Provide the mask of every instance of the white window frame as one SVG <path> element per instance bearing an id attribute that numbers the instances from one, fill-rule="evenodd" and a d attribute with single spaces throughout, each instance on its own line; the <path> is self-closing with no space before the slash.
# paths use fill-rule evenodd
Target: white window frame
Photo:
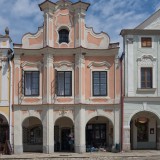
<path id="1" fill-rule="evenodd" d="M 26 72 L 29 71 L 30 72 L 35 71 L 39 71 L 39 96 L 31 96 L 33 95 L 29 96 L 25 96 L 25 94 L 23 94 L 24 96 L 24 98 L 33 98 L 31 97 L 36 98 L 34 97 L 41 99 L 42 97 L 42 74 L 41 69 L 43 65 L 40 61 L 38 62 L 30 62 L 26 61 L 21 64 L 22 70 L 22 72 Z"/>
<path id="2" fill-rule="evenodd" d="M 138 84 L 137 85 L 138 89 L 141 89 L 141 68 L 152 68 L 152 86 L 151 90 L 152 89 L 156 88 L 156 58 L 151 55 L 143 55 L 137 59 L 138 67 L 138 82 L 137 80 Z"/>
<path id="3" fill-rule="evenodd" d="M 108 61 L 98 62 L 94 62 L 94 61 L 90 63 L 87 67 L 90 68 L 90 73 L 91 83 L 90 85 L 91 91 L 90 95 L 91 94 L 89 99 L 110 99 L 109 83 L 109 77 L 110 73 L 109 73 L 110 71 L 109 70 L 111 66 L 110 63 L 106 62 Z M 93 72 L 95 71 L 106 71 L 107 73 L 107 96 L 93 96 Z M 99 68 L 100 67 L 102 68 Z"/>
<path id="4" fill-rule="evenodd" d="M 143 36 L 139 36 L 139 48 L 146 50 L 147 49 L 153 49 L 154 48 L 154 44 L 153 41 L 154 37 L 149 35 L 143 35 L 145 36 L 141 35 Z M 152 46 L 150 47 L 142 47 L 141 44 L 141 39 L 143 38 L 151 38 L 151 40 Z"/>
<path id="5" fill-rule="evenodd" d="M 72 73 L 72 95 L 70 96 L 58 96 L 56 92 L 55 95 L 57 98 L 74 98 L 74 64 L 68 61 L 59 61 L 61 62 L 54 63 L 54 67 L 57 72 L 62 72 L 60 71 L 64 72 L 67 71 L 71 71 Z M 55 78 L 57 78 L 56 76 Z"/>
<path id="6" fill-rule="evenodd" d="M 94 68 L 91 72 L 91 98 L 109 98 L 109 75 L 108 77 L 109 73 L 109 70 L 95 69 Z M 94 71 L 101 72 L 106 72 L 107 78 L 107 85 L 106 83 L 107 87 L 106 85 L 107 89 L 107 95 L 105 96 L 93 96 L 93 72 L 96 72 Z"/>

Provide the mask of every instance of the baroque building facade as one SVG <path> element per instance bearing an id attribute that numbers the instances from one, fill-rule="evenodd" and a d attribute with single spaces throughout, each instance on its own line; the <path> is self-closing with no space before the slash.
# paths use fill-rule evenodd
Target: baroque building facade
<path id="1" fill-rule="evenodd" d="M 12 142 L 12 101 L 12 83 L 11 79 L 12 75 L 12 65 L 13 65 L 11 61 L 12 57 L 12 41 L 9 35 L 9 30 L 7 27 L 5 30 L 5 35 L 0 35 L 0 152 L 3 151 L 5 142 L 6 140 L 10 140 L 11 144 Z"/>
<path id="2" fill-rule="evenodd" d="M 160 87 L 160 35 L 159 37 L 160 32 L 159 28 L 160 24 L 160 10 L 156 12 L 146 20 L 135 28 L 133 29 L 124 29 L 120 32 L 123 38 L 125 58 L 124 59 L 124 102 L 122 107 L 124 112 L 123 129 L 123 150 L 138 149 L 160 149 Z"/>
<path id="3" fill-rule="evenodd" d="M 44 23 L 42 27 L 39 27 L 36 34 L 26 33 L 22 38 L 22 44 L 14 44 L 14 101 L 13 105 L 14 115 L 14 153 L 22 153 L 26 151 L 40 151 L 44 153 L 52 153 L 56 151 L 74 151 L 78 153 L 82 153 L 92 146 L 97 148 L 104 146 L 110 148 L 115 145 L 120 143 L 120 72 L 119 61 L 117 57 L 119 48 L 119 43 L 110 43 L 110 38 L 106 33 L 102 32 L 98 34 L 94 32 L 92 28 L 85 27 L 85 18 L 86 12 L 90 4 L 81 1 L 74 3 L 67 1 L 60 0 L 55 3 L 48 0 L 39 5 L 40 9 L 44 14 Z"/>

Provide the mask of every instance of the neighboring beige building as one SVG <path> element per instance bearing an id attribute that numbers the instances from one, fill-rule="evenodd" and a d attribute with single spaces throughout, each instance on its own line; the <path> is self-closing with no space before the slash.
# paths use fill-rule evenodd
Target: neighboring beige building
<path id="1" fill-rule="evenodd" d="M 12 66 L 11 61 L 12 55 L 11 42 L 12 42 L 9 36 L 9 31 L 7 27 L 5 30 L 6 34 L 4 35 L 0 35 L 0 151 L 1 153 L 4 147 L 5 141 L 10 139 L 11 143 L 12 143 L 12 107 L 11 94 L 12 96 L 10 85 L 11 87 L 11 69 L 12 71 L 11 64 Z"/>
<path id="2" fill-rule="evenodd" d="M 46 153 L 52 153 L 55 151 L 74 151 L 78 153 L 84 152 L 92 146 L 97 148 L 105 146 L 106 148 L 110 149 L 117 144 L 120 144 L 120 76 L 119 60 L 117 58 L 119 47 L 119 43 L 110 43 L 110 39 L 108 35 L 102 32 L 97 34 L 90 28 L 86 27 L 85 22 L 85 18 L 86 12 L 90 4 L 81 1 L 74 3 L 61 0 L 55 3 L 51 2 L 47 0 L 39 5 L 40 9 L 44 14 L 44 25 L 38 29 L 37 33 L 33 34 L 29 33 L 25 34 L 22 39 L 22 44 L 14 44 L 14 50 L 15 54 L 14 59 L 14 144 L 14 153 L 21 153 L 27 151 L 40 151 Z"/>
<path id="3" fill-rule="evenodd" d="M 124 53 L 125 51 L 124 66 L 124 108 L 123 137 L 123 150 L 138 149 L 160 149 L 160 9 L 151 16 L 137 27 L 133 29 L 122 29 L 121 33 L 124 43 Z"/>

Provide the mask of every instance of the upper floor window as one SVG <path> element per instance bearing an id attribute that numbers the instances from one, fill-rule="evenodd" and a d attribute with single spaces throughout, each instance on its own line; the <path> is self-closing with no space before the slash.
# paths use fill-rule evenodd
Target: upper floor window
<path id="1" fill-rule="evenodd" d="M 93 96 L 107 96 L 107 72 L 105 71 L 93 71 Z"/>
<path id="2" fill-rule="evenodd" d="M 141 47 L 150 47 L 148 48 L 152 47 L 152 38 L 150 37 L 142 37 L 141 40 Z"/>
<path id="3" fill-rule="evenodd" d="M 60 30 L 59 31 L 59 43 L 64 43 L 62 42 L 69 43 L 69 31 L 66 29 L 62 29 Z"/>
<path id="4" fill-rule="evenodd" d="M 149 88 L 152 88 L 152 68 L 150 67 L 148 68 L 141 68 L 141 88 L 147 88 L 145 89 Z"/>
<path id="5" fill-rule="evenodd" d="M 24 95 L 27 96 L 39 96 L 39 71 L 25 71 L 24 74 Z"/>
<path id="6" fill-rule="evenodd" d="M 72 72 L 70 71 L 58 71 L 57 74 L 57 84 L 58 82 L 57 87 L 57 95 L 60 96 L 72 96 Z"/>

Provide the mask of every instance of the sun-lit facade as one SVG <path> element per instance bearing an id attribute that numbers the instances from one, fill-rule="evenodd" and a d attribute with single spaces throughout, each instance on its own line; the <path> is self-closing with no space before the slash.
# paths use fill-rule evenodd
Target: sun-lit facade
<path id="1" fill-rule="evenodd" d="M 119 43 L 110 43 L 110 39 L 108 35 L 102 32 L 98 34 L 94 32 L 92 28 L 85 27 L 85 15 L 90 4 L 81 1 L 74 3 L 67 1 L 60 0 L 55 3 L 49 1 L 45 1 L 39 5 L 40 9 L 44 14 L 44 23 L 42 27 L 39 27 L 36 34 L 26 33 L 22 38 L 22 44 L 14 44 L 14 103 L 13 107 L 14 113 L 14 153 L 22 153 L 28 151 L 34 151 L 46 153 L 52 153 L 58 151 L 71 151 L 79 153 L 83 153 L 92 146 L 96 148 L 103 147 L 110 149 L 114 146 L 120 144 L 120 67 L 118 57 Z"/>
<path id="2" fill-rule="evenodd" d="M 12 111 L 11 107 L 12 105 L 12 101 L 11 85 L 11 77 L 12 69 L 11 64 L 12 66 L 11 58 L 12 60 L 12 55 L 11 42 L 12 42 L 9 36 L 9 30 L 7 27 L 5 30 L 5 35 L 1 35 L 0 33 L 0 153 L 3 151 L 4 147 L 5 141 L 10 139 L 12 143 L 12 125 L 13 127 L 12 120 Z M 11 130 L 11 134 L 10 132 Z"/>
<path id="3" fill-rule="evenodd" d="M 160 49 L 160 17 L 160 9 L 146 20 L 134 29 L 125 29 L 120 32 L 123 37 L 124 43 L 124 54 L 125 52 L 124 65 L 124 98 L 123 111 L 124 109 L 123 138 L 123 150 L 138 149 L 160 149 L 160 53 L 159 55 Z"/>

